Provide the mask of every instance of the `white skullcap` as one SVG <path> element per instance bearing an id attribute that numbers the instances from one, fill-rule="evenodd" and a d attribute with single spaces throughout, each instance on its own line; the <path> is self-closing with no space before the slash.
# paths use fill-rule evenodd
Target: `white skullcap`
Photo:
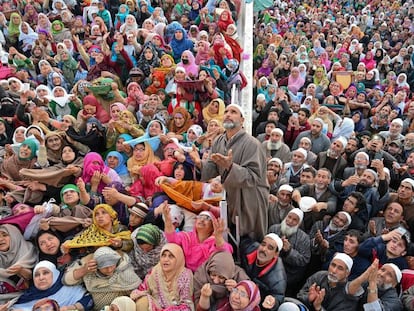
<path id="1" fill-rule="evenodd" d="M 284 134 L 282 130 L 279 128 L 274 128 L 273 130 L 272 128 L 271 134 L 276 133 L 277 133 L 281 136 L 283 137 L 283 133 Z"/>
<path id="2" fill-rule="evenodd" d="M 388 264 L 384 264 L 383 266 L 387 266 L 391 267 L 394 271 L 397 282 L 398 283 L 400 283 L 402 278 L 402 274 L 400 269 L 395 264 L 391 263 L 386 263 Z"/>
<path id="3" fill-rule="evenodd" d="M 175 69 L 175 72 L 179 72 L 180 71 L 186 73 L 186 72 L 185 68 L 181 66 L 177 66 Z"/>
<path id="4" fill-rule="evenodd" d="M 243 112 L 241 108 L 242 107 L 236 104 L 231 104 L 226 107 L 233 107 L 237 109 L 240 113 L 243 118 Z"/>
<path id="5" fill-rule="evenodd" d="M 405 182 L 410 184 L 413 190 L 414 190 L 414 180 L 411 178 L 406 178 L 400 182 L 403 183 Z"/>
<path id="6" fill-rule="evenodd" d="M 338 137 L 335 141 L 339 141 L 342 145 L 342 149 L 344 149 L 346 147 L 348 140 L 343 136 Z"/>
<path id="7" fill-rule="evenodd" d="M 306 160 L 307 156 L 307 151 L 303 148 L 299 148 L 294 151 L 294 152 L 298 151 L 299 152 L 303 155 Z"/>
<path id="8" fill-rule="evenodd" d="M 278 192 L 284 190 L 289 192 L 292 193 L 294 189 L 293 188 L 293 187 L 288 184 L 283 184 L 285 185 L 281 185 L 278 190 Z"/>
<path id="9" fill-rule="evenodd" d="M 315 118 L 314 121 L 315 123 L 315 121 L 318 122 L 323 126 L 324 125 L 324 121 L 320 118 Z"/>
<path id="10" fill-rule="evenodd" d="M 278 251 L 281 251 L 283 247 L 283 241 L 281 239 L 277 234 L 273 233 L 270 233 L 265 236 L 266 237 L 270 238 L 275 241 L 278 248 Z"/>
<path id="11" fill-rule="evenodd" d="M 370 173 L 374 176 L 376 182 L 378 180 L 378 176 L 377 172 L 373 171 L 375 170 L 370 169 L 366 169 L 365 172 L 369 172 Z"/>
<path id="12" fill-rule="evenodd" d="M 344 211 L 339 211 L 341 212 L 337 212 L 343 214 L 346 216 L 348 222 L 347 225 L 348 226 L 351 224 L 352 220 L 352 219 L 349 213 Z"/>
<path id="13" fill-rule="evenodd" d="M 297 208 L 294 208 L 288 212 L 288 214 L 292 213 L 297 215 L 299 218 L 299 223 L 301 223 L 303 219 L 304 215 L 303 211 L 301 209 Z"/>
<path id="14" fill-rule="evenodd" d="M 300 309 L 295 303 L 291 302 L 284 302 L 283 305 L 282 303 L 278 309 L 278 311 L 300 311 Z"/>
<path id="15" fill-rule="evenodd" d="M 302 137 L 300 140 L 300 141 L 305 140 L 310 144 L 312 145 L 312 142 L 310 138 L 306 137 Z"/>
<path id="16" fill-rule="evenodd" d="M 261 93 L 257 95 L 257 99 L 265 100 L 266 98 L 264 94 L 262 93 Z"/>
<path id="17" fill-rule="evenodd" d="M 358 152 L 356 155 L 356 156 L 361 155 L 365 157 L 368 162 L 369 160 L 369 156 L 366 152 L 360 151 L 362 152 Z"/>
<path id="18" fill-rule="evenodd" d="M 393 119 L 391 123 L 396 123 L 400 125 L 402 127 L 403 126 L 403 122 L 402 119 L 398 118 L 394 119 Z"/>
<path id="19" fill-rule="evenodd" d="M 283 162 L 278 158 L 273 158 L 269 160 L 268 163 L 272 163 L 274 162 L 278 163 L 280 167 L 283 167 Z"/>
<path id="20" fill-rule="evenodd" d="M 353 261 L 351 257 L 348 255 L 344 253 L 336 253 L 333 259 L 333 260 L 338 259 L 344 262 L 348 269 L 348 271 L 351 271 L 353 265 Z"/>

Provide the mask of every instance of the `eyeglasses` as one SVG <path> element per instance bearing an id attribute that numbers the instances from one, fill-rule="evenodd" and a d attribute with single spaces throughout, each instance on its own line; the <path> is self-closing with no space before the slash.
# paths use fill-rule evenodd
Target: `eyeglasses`
<path id="1" fill-rule="evenodd" d="M 248 298 L 248 297 L 247 293 L 244 292 L 236 288 L 233 288 L 232 291 L 232 293 L 237 294 L 242 298 Z"/>
<path id="2" fill-rule="evenodd" d="M 142 152 L 145 151 L 145 148 L 134 148 L 134 151 L 138 151 Z"/>
<path id="3" fill-rule="evenodd" d="M 37 308 L 33 311 L 54 311 L 54 307 L 50 305 L 44 305 L 42 306 Z"/>
<path id="4" fill-rule="evenodd" d="M 210 217 L 206 215 L 200 215 L 196 216 L 196 219 L 206 221 L 211 221 L 211 217 Z"/>

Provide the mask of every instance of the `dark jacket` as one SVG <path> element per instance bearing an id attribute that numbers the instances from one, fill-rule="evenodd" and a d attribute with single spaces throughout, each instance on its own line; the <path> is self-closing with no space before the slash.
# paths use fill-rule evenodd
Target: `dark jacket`
<path id="1" fill-rule="evenodd" d="M 270 295 L 274 297 L 276 300 L 275 306 L 271 310 L 277 310 L 280 304 L 283 303 L 286 287 L 286 275 L 282 259 L 278 257 L 273 260 L 262 270 L 258 270 L 256 265 L 257 251 L 259 244 L 258 242 L 253 242 L 250 240 L 245 240 L 240 244 L 241 261 L 241 265 L 253 282 L 259 286 L 261 297 L 261 302 L 263 302 L 266 296 Z"/>

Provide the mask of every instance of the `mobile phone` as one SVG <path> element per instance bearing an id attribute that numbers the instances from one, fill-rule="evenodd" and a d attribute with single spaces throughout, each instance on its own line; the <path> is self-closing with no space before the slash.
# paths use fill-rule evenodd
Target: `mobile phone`
<path id="1" fill-rule="evenodd" d="M 402 227 L 398 227 L 397 229 L 400 234 L 401 232 L 401 235 L 405 235 L 407 232 L 407 230 L 406 229 Z"/>

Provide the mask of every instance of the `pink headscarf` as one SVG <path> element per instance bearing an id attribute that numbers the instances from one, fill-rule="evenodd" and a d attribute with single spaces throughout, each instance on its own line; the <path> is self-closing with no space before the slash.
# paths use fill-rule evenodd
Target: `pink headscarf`
<path id="1" fill-rule="evenodd" d="M 296 95 L 300 88 L 304 85 L 305 81 L 300 75 L 299 73 L 298 76 L 296 79 L 292 77 L 292 74 L 290 74 L 288 78 L 288 88 L 292 93 Z M 292 70 L 297 70 L 299 71 L 298 67 L 293 67 Z"/>
<path id="2" fill-rule="evenodd" d="M 89 152 L 84 158 L 84 167 L 82 173 L 82 178 L 85 183 L 85 184 L 90 183 L 91 179 L 93 175 L 96 171 L 100 173 L 108 174 L 108 173 L 110 169 L 105 164 L 100 154 L 99 154 L 95 152 Z M 106 185 L 106 184 L 101 181 L 98 186 L 98 192 L 101 192 L 102 190 Z M 93 163 L 93 162 L 97 162 L 98 163 Z"/>
<path id="3" fill-rule="evenodd" d="M 116 102 L 110 105 L 110 115 L 111 119 L 116 121 L 117 120 L 119 119 L 119 115 L 114 115 L 112 112 L 112 108 L 113 106 L 117 106 L 119 108 L 120 112 L 125 111 L 123 110 L 127 110 L 127 109 L 124 104 L 117 102 Z"/>
<path id="4" fill-rule="evenodd" d="M 188 76 L 197 77 L 199 68 L 195 61 L 195 58 L 192 52 L 188 50 L 183 51 L 183 52 L 181 57 L 185 56 L 188 58 L 189 62 L 188 64 L 184 64 L 183 62 L 179 62 L 177 65 L 177 67 L 182 67 L 185 69 L 186 73 Z"/>
<path id="5" fill-rule="evenodd" d="M 102 124 L 104 124 L 108 122 L 110 118 L 109 115 L 96 98 L 92 95 L 88 95 L 83 98 L 83 106 L 88 105 L 96 107 L 96 111 L 95 116 Z M 86 113 L 87 112 L 83 111 L 83 114 L 86 115 Z"/>

